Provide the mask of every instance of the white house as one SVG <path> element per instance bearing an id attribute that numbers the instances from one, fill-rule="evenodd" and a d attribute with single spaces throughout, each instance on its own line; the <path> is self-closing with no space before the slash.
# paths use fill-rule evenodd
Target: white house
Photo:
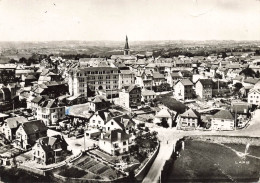
<path id="1" fill-rule="evenodd" d="M 146 102 L 152 100 L 156 98 L 156 93 L 152 90 L 142 89 L 141 96 L 141 101 Z"/>
<path id="2" fill-rule="evenodd" d="M 135 123 L 129 116 L 125 115 L 123 116 L 118 116 L 113 118 L 106 123 L 104 128 L 102 128 L 106 131 L 109 131 L 117 129 L 120 129 L 126 131 L 128 133 L 132 133 L 135 128 Z"/>
<path id="3" fill-rule="evenodd" d="M 130 147 L 133 143 L 131 140 L 131 135 L 127 134 L 127 133 L 120 129 L 116 129 L 105 133 L 106 134 L 101 133 L 101 137 L 99 140 L 99 148 L 104 151 L 112 155 L 120 154 L 129 151 L 129 145 Z"/>
<path id="4" fill-rule="evenodd" d="M 181 100 L 189 99 L 193 98 L 193 83 L 188 79 L 183 79 L 179 81 L 175 84 L 174 89 L 175 97 L 178 99 L 183 99 Z"/>
<path id="5" fill-rule="evenodd" d="M 112 118 L 112 114 L 111 116 L 110 112 L 106 111 L 102 110 L 104 111 L 98 111 L 94 113 L 95 114 L 91 116 L 89 120 L 88 126 L 94 128 L 98 128 L 103 129 L 105 126 L 106 122 L 107 122 Z"/>
<path id="6" fill-rule="evenodd" d="M 190 109 L 184 112 L 184 113 L 179 115 L 177 121 L 177 129 L 196 129 L 198 126 L 200 118 L 200 114 L 196 111 L 192 109 Z"/>
<path id="7" fill-rule="evenodd" d="M 235 125 L 234 120 L 234 118 L 230 111 L 226 110 L 222 110 L 216 113 L 216 114 L 212 116 L 211 125 L 211 129 L 214 130 L 234 130 Z"/>

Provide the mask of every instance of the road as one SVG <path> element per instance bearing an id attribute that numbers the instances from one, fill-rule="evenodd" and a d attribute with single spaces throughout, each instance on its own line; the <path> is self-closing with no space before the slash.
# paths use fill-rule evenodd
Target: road
<path id="1" fill-rule="evenodd" d="M 161 142 L 161 146 L 158 154 L 154 162 L 145 178 L 144 177 L 143 183 L 146 183 L 159 182 L 160 174 L 161 171 L 164 165 L 165 161 L 169 159 L 171 154 L 173 151 L 174 144 L 175 144 L 177 140 L 185 136 L 194 135 L 222 135 L 239 136 L 243 136 L 260 137 L 260 109 L 256 110 L 249 127 L 245 129 L 241 130 L 229 131 L 184 131 L 176 130 L 176 128 L 168 129 L 156 126 L 155 126 L 150 129 L 158 132 L 158 137 Z M 167 143 L 168 140 L 168 145 Z"/>

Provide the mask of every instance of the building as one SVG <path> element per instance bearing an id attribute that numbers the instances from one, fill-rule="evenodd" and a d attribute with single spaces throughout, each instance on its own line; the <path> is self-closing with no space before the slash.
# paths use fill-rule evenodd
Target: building
<path id="1" fill-rule="evenodd" d="M 14 64 L 0 64 L 0 85 L 1 83 L 5 84 L 15 82 L 15 71 L 17 66 Z"/>
<path id="2" fill-rule="evenodd" d="M 57 125 L 58 121 L 65 118 L 65 107 L 63 104 L 59 103 L 57 99 L 44 99 L 37 107 L 36 114 L 36 118 L 39 120 L 43 120 L 43 121 L 47 127 L 48 126 Z"/>
<path id="3" fill-rule="evenodd" d="M 110 103 L 106 97 L 100 95 L 96 95 L 94 98 L 90 99 L 89 103 L 89 107 L 91 110 L 95 112 L 101 110 L 108 109 L 110 105 Z"/>
<path id="4" fill-rule="evenodd" d="M 99 110 L 101 111 L 97 111 L 94 113 L 95 114 L 91 116 L 89 120 L 88 126 L 94 128 L 102 129 L 104 128 L 106 123 L 111 119 L 113 118 L 111 117 L 114 117 L 109 111 L 105 110 Z"/>
<path id="5" fill-rule="evenodd" d="M 124 50 L 124 55 L 130 55 L 130 50 L 128 42 L 128 38 L 126 35 L 126 40 Z"/>
<path id="6" fill-rule="evenodd" d="M 67 147 L 68 145 L 65 140 L 61 135 L 55 135 L 57 136 L 47 137 L 42 137 L 37 140 L 35 144 L 32 148 L 32 152 L 33 160 L 40 164 L 45 165 L 51 164 L 53 163 L 57 163 L 65 159 L 68 151 L 67 152 Z"/>
<path id="7" fill-rule="evenodd" d="M 142 89 L 141 95 L 142 97 L 141 96 L 141 101 L 146 102 L 150 101 L 156 98 L 156 93 L 152 90 Z"/>
<path id="8" fill-rule="evenodd" d="M 173 122 L 175 118 L 177 113 L 168 109 L 167 107 L 164 107 L 160 109 L 156 114 L 153 120 L 154 123 L 157 124 L 159 123 L 166 127 L 166 126 L 170 127 L 171 129 L 173 126 Z M 167 125 L 166 124 L 167 122 Z"/>
<path id="9" fill-rule="evenodd" d="M 20 123 L 23 123 L 28 121 L 28 119 L 22 116 L 17 116 L 19 117 L 14 117 L 5 119 L 3 124 L 0 129 L 2 134 L 4 134 L 5 138 L 9 140 L 10 141 L 14 140 L 15 139 L 16 131 L 18 128 Z"/>
<path id="10" fill-rule="evenodd" d="M 119 73 L 119 86 L 120 90 L 124 85 L 130 85 L 135 83 L 135 76 L 134 72 L 133 72 L 130 70 L 120 70 Z"/>
<path id="11" fill-rule="evenodd" d="M 33 120 L 35 121 L 31 121 L 20 124 L 16 132 L 16 138 L 15 142 L 16 146 L 23 149 L 27 149 L 33 146 L 38 139 L 42 137 L 46 137 L 47 135 L 47 128 L 43 121 L 39 120 Z"/>
<path id="12" fill-rule="evenodd" d="M 76 68 L 77 69 L 72 69 L 69 73 L 69 81 L 68 79 L 69 87 L 69 91 L 71 95 L 77 96 L 81 96 L 88 97 L 87 93 L 88 87 L 91 91 L 104 90 L 109 91 L 113 90 L 117 90 L 119 86 L 119 73 L 118 68 L 115 68 L 107 66 L 105 67 L 80 67 L 80 69 Z"/>
<path id="13" fill-rule="evenodd" d="M 193 130 L 197 128 L 199 124 L 200 120 L 200 114 L 196 111 L 192 109 L 190 109 L 186 111 L 178 116 L 177 129 L 179 129 L 188 130 L 193 129 Z"/>
<path id="14" fill-rule="evenodd" d="M 193 83 L 188 79 L 183 79 L 179 81 L 175 84 L 174 89 L 175 96 L 177 99 L 186 100 L 184 99 L 189 99 L 193 98 L 194 94 L 193 89 Z"/>
<path id="15" fill-rule="evenodd" d="M 216 114 L 212 116 L 211 121 L 211 129 L 214 130 L 234 130 L 235 124 L 234 126 L 235 122 L 234 124 L 234 118 L 230 111 L 226 110 L 222 110 L 216 113 Z"/>
<path id="16" fill-rule="evenodd" d="M 127 115 L 122 115 L 124 116 L 120 116 L 114 117 L 111 119 L 106 123 L 104 128 L 102 128 L 106 131 L 109 131 L 117 129 L 120 129 L 128 133 L 130 133 L 134 131 L 135 127 L 135 122 Z"/>
<path id="17" fill-rule="evenodd" d="M 136 108 L 141 105 L 141 88 L 139 86 L 135 85 L 131 85 L 129 86 L 123 86 L 121 91 L 119 93 L 119 105 L 124 107 L 128 109 L 135 108 Z"/>
<path id="18" fill-rule="evenodd" d="M 166 83 L 166 79 L 165 79 L 164 75 L 158 72 L 153 72 L 153 86 L 158 86 L 162 84 L 162 83 Z"/>
<path id="19" fill-rule="evenodd" d="M 147 70 L 143 70 L 139 72 L 138 73 L 136 76 L 136 78 L 135 83 L 141 87 L 141 88 L 152 89 L 153 83 L 153 76 L 152 71 Z"/>
<path id="20" fill-rule="evenodd" d="M 211 79 L 199 79 L 195 84 L 195 89 L 196 95 L 197 95 L 202 99 L 211 99 L 212 97 L 212 91 L 213 83 Z"/>
<path id="21" fill-rule="evenodd" d="M 112 155 L 123 154 L 121 153 L 127 152 L 129 151 L 129 147 L 134 143 L 131 140 L 131 135 L 128 134 L 122 130 L 118 129 L 103 133 L 101 133 L 101 137 L 99 140 L 99 148 L 104 151 Z"/>

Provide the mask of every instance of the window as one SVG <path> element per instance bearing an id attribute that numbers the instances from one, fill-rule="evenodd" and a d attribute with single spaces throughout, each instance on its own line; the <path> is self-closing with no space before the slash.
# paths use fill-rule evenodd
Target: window
<path id="1" fill-rule="evenodd" d="M 111 125 L 113 125 L 113 122 L 111 122 Z"/>
<path id="2" fill-rule="evenodd" d="M 125 142 L 124 140 L 123 145 L 126 145 L 126 141 Z"/>
<path id="3" fill-rule="evenodd" d="M 93 121 L 94 124 L 95 122 L 95 120 L 91 120 Z"/>

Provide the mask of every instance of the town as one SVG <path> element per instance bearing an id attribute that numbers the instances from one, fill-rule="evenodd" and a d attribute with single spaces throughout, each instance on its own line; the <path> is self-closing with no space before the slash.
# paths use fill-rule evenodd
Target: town
<path id="1" fill-rule="evenodd" d="M 159 171 L 150 173 L 157 174 L 154 180 L 147 177 L 152 170 L 160 149 L 168 150 L 169 155 L 165 154 L 165 161 L 160 163 L 157 168 L 161 168 L 176 146 L 177 140 L 182 137 L 197 134 L 214 135 L 245 132 L 253 123 L 252 119 L 257 112 L 260 100 L 260 62 L 259 47 L 254 51 L 245 51 L 213 53 L 207 56 L 189 56 L 181 55 L 169 57 L 155 56 L 152 51 L 144 54 L 132 54 L 131 45 L 126 35 L 122 53 L 103 58 L 97 57 L 69 59 L 53 55 L 40 55 L 28 58 L 12 59 L 7 63 L 0 65 L 0 130 L 1 134 L 0 143 L 0 163 L 6 170 L 14 168 L 38 175 L 45 176 L 51 172 L 53 180 L 67 181 L 72 179 L 106 181 L 129 181 L 134 180 L 148 182 L 157 180 L 160 175 Z"/>

